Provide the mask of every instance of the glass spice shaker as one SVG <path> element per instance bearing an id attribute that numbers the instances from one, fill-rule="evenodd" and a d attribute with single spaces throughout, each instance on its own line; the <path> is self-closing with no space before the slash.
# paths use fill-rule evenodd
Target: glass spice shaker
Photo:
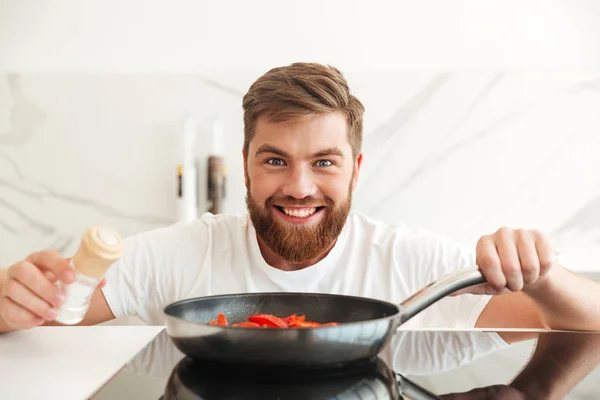
<path id="1" fill-rule="evenodd" d="M 65 300 L 59 309 L 58 316 L 54 319 L 59 323 L 67 325 L 73 325 L 81 322 L 89 309 L 91 298 L 97 286 L 111 265 L 123 255 L 123 241 L 120 235 L 112 229 L 104 226 L 97 226 L 86 230 L 83 234 L 79 248 L 71 260 L 70 265 L 75 276 L 75 281 L 67 285 L 58 280 L 57 284 L 65 293 Z"/>

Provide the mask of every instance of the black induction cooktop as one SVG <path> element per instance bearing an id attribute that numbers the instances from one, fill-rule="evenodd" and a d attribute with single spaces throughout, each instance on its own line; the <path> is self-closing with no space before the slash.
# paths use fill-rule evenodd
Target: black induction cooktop
<path id="1" fill-rule="evenodd" d="M 377 358 L 362 360 L 344 366 L 315 369 L 271 367 L 229 364 L 186 357 L 173 344 L 164 330 L 143 349 L 106 385 L 93 396 L 93 400 L 116 399 L 202 399 L 206 400 L 253 399 L 270 400 L 357 399 L 547 399 L 551 398 L 584 399 L 600 399 L 600 371 L 596 368 L 600 361 L 600 332 L 522 331 L 485 332 L 481 331 L 407 330 L 396 334 L 393 341 Z"/>

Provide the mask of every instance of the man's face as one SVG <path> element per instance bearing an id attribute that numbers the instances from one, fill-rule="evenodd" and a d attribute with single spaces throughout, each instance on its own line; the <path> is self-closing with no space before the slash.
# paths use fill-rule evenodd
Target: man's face
<path id="1" fill-rule="evenodd" d="M 302 120 L 268 124 L 263 118 L 258 118 L 254 136 L 249 145 L 248 154 L 244 154 L 247 194 L 246 199 L 250 216 L 259 237 L 277 254 L 290 263 L 297 264 L 313 259 L 329 249 L 343 228 L 351 206 L 352 192 L 355 186 L 362 158 L 361 154 L 354 162 L 351 147 L 348 141 L 346 117 L 339 113 L 333 113 Z"/>

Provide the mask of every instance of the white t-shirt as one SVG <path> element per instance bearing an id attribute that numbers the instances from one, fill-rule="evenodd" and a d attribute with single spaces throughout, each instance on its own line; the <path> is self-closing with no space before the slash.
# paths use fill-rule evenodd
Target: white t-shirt
<path id="1" fill-rule="evenodd" d="M 334 247 L 325 258 L 313 266 L 297 271 L 283 271 L 269 266 L 261 255 L 254 228 L 248 215 L 205 214 L 193 222 L 176 224 L 135 235 L 125 239 L 125 254 L 107 272 L 107 284 L 103 291 L 109 306 L 115 316 L 137 316 L 148 324 L 163 325 L 163 308 L 170 303 L 187 298 L 232 293 L 280 291 L 331 293 L 368 297 L 387 301 L 397 304 L 439 277 L 475 266 L 474 251 L 433 233 L 421 230 L 411 230 L 404 226 L 389 226 L 352 211 Z M 462 295 L 443 299 L 419 314 L 407 326 L 450 328 L 472 328 L 491 296 Z"/>
<path id="2" fill-rule="evenodd" d="M 446 238 L 423 230 L 412 230 L 404 226 L 390 226 L 352 211 L 335 245 L 325 258 L 313 266 L 297 271 L 283 271 L 269 266 L 261 255 L 254 228 L 248 215 L 205 214 L 193 222 L 176 224 L 125 238 L 125 251 L 123 257 L 110 268 L 107 274 L 107 285 L 102 289 L 114 316 L 137 316 L 148 324 L 164 325 L 163 309 L 167 304 L 187 298 L 233 293 L 283 291 L 329 293 L 369 297 L 398 304 L 430 283 L 448 274 L 475 267 L 474 249 L 465 248 Z M 480 295 L 463 295 L 444 298 L 417 315 L 404 326 L 410 328 L 473 328 L 481 312 L 491 297 Z M 496 335 L 496 346 L 504 342 Z"/>

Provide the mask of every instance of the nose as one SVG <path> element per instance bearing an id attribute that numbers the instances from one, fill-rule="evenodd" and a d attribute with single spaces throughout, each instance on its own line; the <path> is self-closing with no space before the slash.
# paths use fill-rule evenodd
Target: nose
<path id="1" fill-rule="evenodd" d="M 300 199 L 310 196 L 314 196 L 318 190 L 311 170 L 302 166 L 297 166 L 291 170 L 291 173 L 288 177 L 282 189 L 284 195 L 291 196 L 295 198 Z"/>

